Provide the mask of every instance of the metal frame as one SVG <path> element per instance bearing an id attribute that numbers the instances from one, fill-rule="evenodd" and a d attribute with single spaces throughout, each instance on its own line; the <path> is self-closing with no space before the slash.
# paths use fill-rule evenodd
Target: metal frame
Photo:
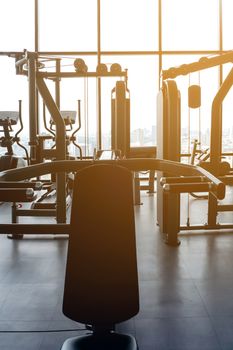
<path id="1" fill-rule="evenodd" d="M 197 188 L 197 184 L 192 184 L 192 189 L 189 185 L 189 191 L 182 185 L 182 191 L 179 191 L 179 186 L 176 186 L 176 191 L 172 190 L 173 186 L 169 185 L 169 193 L 167 196 L 165 192 L 158 191 L 158 221 L 162 232 L 173 232 L 170 239 L 173 244 L 179 244 L 176 232 L 182 230 L 198 230 L 203 229 L 207 230 L 220 229 L 233 229 L 233 224 L 218 224 L 217 217 L 218 212 L 229 211 L 233 211 L 233 205 L 228 205 L 218 204 L 217 197 L 209 193 L 208 198 L 208 224 L 191 226 L 187 224 L 186 226 L 181 226 L 179 217 L 180 193 L 186 193 L 199 192 Z M 233 84 L 233 67 L 228 75 L 222 83 L 212 103 L 211 120 L 211 133 L 210 156 L 210 161 L 201 163 L 203 167 L 220 178 L 225 184 L 232 184 L 233 177 L 230 173 L 230 164 L 221 161 L 222 153 L 222 105 L 223 101 Z M 162 141 L 158 145 L 158 153 L 160 157 L 176 160 L 173 155 L 180 156 L 178 150 L 174 153 L 175 147 L 179 147 L 180 141 L 179 132 L 173 133 L 174 140 L 171 143 L 171 137 L 169 137 L 169 123 L 172 119 L 173 122 L 180 119 L 180 112 L 177 113 L 179 101 L 176 85 L 175 81 L 167 79 L 163 85 L 164 90 L 159 93 L 159 97 L 164 97 L 160 101 L 161 108 L 159 125 L 165 123 L 161 134 L 164 135 L 165 141 L 167 136 L 169 142 L 166 149 Z M 174 77 L 214 66 L 233 61 L 233 52 L 228 52 L 227 54 L 218 56 L 211 58 L 204 58 L 197 62 L 163 71 L 166 78 Z M 167 217 L 172 218 L 172 220 L 168 220 Z"/>
<path id="2" fill-rule="evenodd" d="M 159 29 L 159 51 L 116 51 L 118 52 L 110 51 L 101 51 L 101 47 L 100 42 L 101 38 L 100 23 L 101 25 L 100 16 L 100 12 L 101 0 L 98 0 L 98 29 L 97 33 L 98 45 L 98 51 L 96 52 L 48 52 L 40 52 L 40 54 L 49 55 L 74 55 L 78 56 L 87 55 L 98 55 L 98 60 L 100 61 L 102 55 L 153 55 L 159 57 L 159 72 L 162 68 L 162 55 L 179 55 L 186 54 L 190 55 L 195 54 L 215 54 L 220 52 L 217 50 L 210 50 L 204 51 L 200 50 L 192 51 L 162 51 L 162 1 L 159 0 L 158 4 L 159 8 L 159 19 L 158 23 Z M 30 123 L 32 130 L 30 126 L 30 143 L 32 163 L 35 158 L 35 146 L 36 134 L 38 131 L 38 116 L 37 95 L 37 91 L 35 83 L 35 74 L 37 74 L 35 64 L 36 57 L 30 59 L 28 70 L 29 82 L 30 104 L 29 108 L 30 114 Z M 38 0 L 35 0 L 35 52 L 39 54 L 39 21 Z M 219 28 L 220 40 L 219 49 L 222 53 L 222 10 L 221 12 L 222 4 L 222 0 L 219 0 L 220 15 L 219 24 Z M 42 89 L 44 95 L 48 94 L 44 88 L 43 76 L 39 82 L 40 89 Z M 10 52 L 8 56 L 22 58 L 19 53 L 15 52 L 15 53 Z M 99 99 L 101 99 L 101 87 L 100 90 Z M 63 136 L 63 131 L 62 134 L 62 143 L 64 143 Z M 61 214 L 61 222 L 64 219 Z M 57 113 L 55 110 L 55 114 L 59 117 Z M 50 108 L 54 109 L 54 105 Z"/>
<path id="3" fill-rule="evenodd" d="M 214 99 L 212 104 L 211 117 L 211 129 L 210 152 L 210 163 L 208 169 L 213 172 L 217 175 L 222 175 L 222 168 L 220 167 L 222 154 L 222 105 L 223 101 L 233 84 L 233 67 L 222 83 Z M 233 51 L 212 57 L 202 57 L 199 61 L 189 64 L 185 64 L 177 67 L 173 67 L 167 70 L 163 70 L 162 75 L 164 80 L 173 79 L 181 75 L 185 75 L 194 72 L 217 66 L 221 66 L 226 63 L 231 63 L 233 60 Z"/>
<path id="4" fill-rule="evenodd" d="M 51 173 L 76 172 L 85 167 L 97 164 L 115 164 L 125 167 L 134 172 L 140 171 L 155 170 L 160 171 L 182 177 L 178 183 L 173 183 L 169 188 L 166 184 L 162 183 L 165 192 L 169 193 L 171 195 L 176 195 L 181 192 L 191 191 L 193 185 L 194 177 L 199 181 L 196 185 L 199 191 L 207 191 L 219 199 L 223 199 L 225 195 L 225 184 L 213 175 L 204 169 L 196 166 L 183 164 L 176 162 L 165 160 L 146 158 L 139 159 L 117 160 L 104 160 L 90 161 L 86 160 L 78 161 L 65 160 L 61 161 L 56 161 L 49 163 L 36 164 L 25 168 L 21 168 L 4 171 L 0 173 L 0 181 L 18 181 Z M 65 234 L 69 233 L 69 225 L 64 224 L 50 225 L 40 225 L 36 224 L 32 225 L 22 224 L 0 224 L 0 233 L 21 234 Z M 173 242 L 174 238 L 174 234 L 176 238 L 180 230 L 174 231 L 174 225 L 170 225 L 168 235 L 170 238 L 170 242 Z M 169 213 L 170 217 L 167 218 L 168 222 L 173 222 L 169 219 L 174 217 L 174 208 Z M 189 177 L 186 182 L 182 183 L 184 177 Z"/>
<path id="5" fill-rule="evenodd" d="M 56 148 L 46 152 L 47 156 L 51 152 L 51 157 L 55 157 L 58 160 L 66 160 L 66 131 L 64 121 L 59 110 L 60 100 L 60 80 L 63 78 L 74 78 L 93 77 L 99 79 L 102 77 L 123 77 L 127 82 L 127 71 L 99 73 L 100 72 L 90 72 L 82 73 L 74 71 L 64 72 L 61 69 L 61 61 L 60 57 L 54 58 L 56 65 L 56 72 L 50 72 L 42 71 L 43 67 L 39 71 L 40 63 L 40 59 L 48 58 L 45 56 L 41 56 L 36 52 L 29 52 L 25 50 L 24 52 L 1 52 L 0 55 L 14 57 L 16 61 L 15 65 L 17 74 L 28 76 L 29 104 L 29 135 L 30 157 L 30 163 L 33 164 L 37 163 L 38 125 L 38 108 L 37 104 L 38 98 L 38 91 L 41 96 L 56 125 L 56 131 L 55 140 Z M 56 219 L 58 223 L 66 223 L 66 172 L 59 172 L 56 177 L 57 198 L 56 201 Z M 45 82 L 45 79 L 50 79 L 55 81 L 55 101 L 53 98 Z M 99 129 L 101 132 L 101 119 L 99 121 Z M 99 138 L 98 147 L 102 144 Z M 102 118 L 99 110 L 98 117 Z"/>

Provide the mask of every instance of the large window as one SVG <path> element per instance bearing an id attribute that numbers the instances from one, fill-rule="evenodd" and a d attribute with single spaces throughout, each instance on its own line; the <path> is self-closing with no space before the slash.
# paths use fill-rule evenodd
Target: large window
<path id="1" fill-rule="evenodd" d="M 41 51 L 97 51 L 97 1 L 95 0 L 82 1 L 78 0 L 39 0 L 39 46 Z"/>
<path id="2" fill-rule="evenodd" d="M 162 30 L 163 44 L 162 46 L 163 50 L 218 50 L 219 46 L 219 30 L 218 26 L 219 20 L 219 0 L 213 0 L 162 0 L 162 19 L 163 25 Z"/>
<path id="3" fill-rule="evenodd" d="M 232 50 L 232 0 L 226 0 L 87 0 L 9 0 L 0 3 L 1 17 L 0 27 L 1 31 L 0 51 L 10 51 L 35 50 L 35 12 L 34 3 L 38 3 L 39 14 L 38 31 L 39 51 L 62 52 L 68 58 L 62 62 L 68 66 L 61 69 L 71 69 L 75 56 L 84 58 L 90 71 L 94 71 L 97 65 L 98 33 L 98 19 L 100 20 L 100 48 L 99 57 L 104 64 L 120 63 L 124 69 L 128 69 L 128 83 L 131 99 L 131 143 L 139 145 L 155 144 L 156 114 L 156 98 L 161 80 L 161 70 L 198 60 L 202 56 L 219 52 L 222 43 L 223 50 Z M 215 67 L 204 71 L 177 78 L 177 83 L 182 95 L 182 130 L 184 134 L 188 124 L 191 128 L 190 135 L 196 137 L 200 123 L 202 142 L 207 144 L 209 140 L 211 105 L 219 83 L 219 68 Z M 76 109 L 77 99 L 81 99 L 82 118 L 89 118 L 86 126 L 93 137 L 93 145 L 96 141 L 98 110 L 97 86 L 96 79 L 86 79 L 61 80 L 61 109 Z M 1 80 L 0 84 L 1 92 L 0 110 L 7 109 L 17 109 L 18 99 L 22 99 L 26 126 L 28 122 L 28 89 L 26 77 L 15 76 L 14 58 L 0 57 Z M 110 147 L 111 111 L 111 91 L 117 79 L 103 78 L 101 82 L 101 105 L 103 142 L 105 147 Z M 187 106 L 187 91 L 189 84 L 202 84 L 202 105 L 199 111 L 189 110 Z M 229 113 L 230 97 L 224 103 L 223 113 L 224 129 L 231 124 L 231 113 Z M 48 82 L 49 87 L 53 92 L 54 82 Z M 224 75 L 231 67 L 225 66 Z M 100 17 L 98 18 L 98 5 L 100 5 Z M 80 134 L 85 134 L 86 130 L 81 130 Z M 186 143 L 185 149 L 190 148 Z"/>
<path id="4" fill-rule="evenodd" d="M 23 49 L 34 50 L 34 1 L 30 0 L 22 0 L 18 1 L 14 0 L 9 0 L 0 2 L 0 10 L 1 14 L 0 27 L 1 36 L 0 43 L 0 51 L 23 51 Z"/>
<path id="5" fill-rule="evenodd" d="M 110 0 L 101 0 L 101 28 L 102 50 L 107 51 L 152 51 L 158 49 L 158 24 L 157 20 L 158 12 L 158 7 L 157 0 Z"/>
<path id="6" fill-rule="evenodd" d="M 223 6 L 223 12 L 222 16 L 223 22 L 223 49 L 226 50 L 232 50 L 233 48 L 232 36 L 233 26 L 232 16 L 233 4 L 231 0 L 222 0 Z"/>

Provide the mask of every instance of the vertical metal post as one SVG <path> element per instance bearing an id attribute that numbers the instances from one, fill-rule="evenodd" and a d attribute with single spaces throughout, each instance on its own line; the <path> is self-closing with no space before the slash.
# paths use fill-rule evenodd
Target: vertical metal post
<path id="1" fill-rule="evenodd" d="M 11 208 L 11 215 L 12 223 L 18 223 L 18 219 L 17 215 L 16 211 L 17 213 L 17 206 L 16 202 L 13 202 Z"/>
<path id="2" fill-rule="evenodd" d="M 222 22 L 222 0 L 219 0 L 219 47 L 220 53 L 222 52 L 223 48 L 223 41 Z M 220 145 L 220 152 L 222 152 L 222 104 L 219 110 L 219 124 L 221 124 L 221 133 L 219 133 L 220 141 L 219 139 Z M 219 67 L 219 88 L 220 88 L 223 82 L 223 67 L 221 64 Z"/>
<path id="3" fill-rule="evenodd" d="M 34 5 L 34 16 L 35 20 L 34 25 L 35 26 L 34 29 L 34 40 L 35 52 L 38 52 L 39 48 L 39 11 L 38 0 L 35 0 Z"/>
<path id="4" fill-rule="evenodd" d="M 17 223 L 18 223 L 18 219 L 17 210 L 18 212 L 17 203 L 15 202 L 13 202 L 11 208 L 11 212 L 12 224 Z M 6 237 L 13 239 L 21 239 L 23 238 L 23 234 L 10 234 Z"/>
<path id="5" fill-rule="evenodd" d="M 159 75 L 161 75 L 162 69 L 162 1 L 160 0 L 158 2 L 158 37 L 159 61 Z M 158 87 L 160 91 L 161 85 L 161 81 L 160 77 L 158 81 L 159 86 Z"/>
<path id="6" fill-rule="evenodd" d="M 65 126 L 64 121 L 56 104 L 51 95 L 49 90 L 44 81 L 42 77 L 37 77 L 37 86 L 38 90 L 44 101 L 56 125 L 56 160 L 66 160 L 66 141 Z M 56 211 L 57 215 L 57 222 L 62 223 L 66 222 L 66 174 L 64 168 L 64 172 L 58 172 L 56 179 L 57 203 Z"/>
<path id="7" fill-rule="evenodd" d="M 115 110 L 115 145 L 116 149 L 121 151 L 121 154 L 123 157 L 126 156 L 127 145 L 126 144 L 126 127 L 127 123 L 126 116 L 126 91 L 125 82 L 123 81 L 118 81 L 117 80 L 116 85 Z"/>
<path id="8" fill-rule="evenodd" d="M 180 242 L 178 238 L 178 234 L 180 230 L 180 194 L 178 193 L 168 193 L 165 195 L 167 198 L 166 225 L 165 231 L 166 235 L 166 242 L 168 245 L 175 246 L 179 246 Z"/>
<path id="9" fill-rule="evenodd" d="M 208 200 L 208 226 L 213 227 L 215 227 L 217 224 L 218 206 L 218 203 L 216 197 L 211 193 L 209 193 Z"/>
<path id="10" fill-rule="evenodd" d="M 37 109 L 36 88 L 36 55 L 33 53 L 28 53 L 28 72 L 29 94 L 29 138 L 30 154 L 31 164 L 32 164 L 36 162 L 36 155 L 37 133 Z"/>
<path id="11" fill-rule="evenodd" d="M 61 79 L 59 77 L 61 70 L 61 62 L 59 58 L 57 59 L 56 60 L 56 71 L 57 77 L 55 79 L 55 101 L 58 108 L 60 111 L 60 83 Z"/>
<path id="12" fill-rule="evenodd" d="M 111 92 L 111 149 L 114 150 L 116 149 L 116 124 L 115 107 L 115 100 L 116 88 L 114 87 Z"/>
<path id="13" fill-rule="evenodd" d="M 99 76 L 97 79 L 97 109 L 97 148 L 100 150 L 102 147 L 102 124 L 101 105 L 101 79 Z M 101 7 L 100 0 L 97 0 L 97 64 L 99 65 L 101 62 Z"/>
<path id="14" fill-rule="evenodd" d="M 223 37 L 222 14 L 222 0 L 219 0 L 219 48 L 220 54 L 223 50 Z M 219 85 L 220 87 L 223 81 L 223 67 L 221 64 L 219 67 Z"/>
<path id="15" fill-rule="evenodd" d="M 38 0 L 35 0 L 34 5 L 34 27 L 34 50 L 37 54 L 39 50 L 39 7 Z M 36 90 L 36 111 L 37 129 L 37 133 L 38 135 L 40 131 L 39 114 L 39 95 L 37 89 Z"/>
<path id="16" fill-rule="evenodd" d="M 219 173 L 219 165 L 221 161 L 222 149 L 222 103 L 233 84 L 233 67 L 223 82 L 216 95 L 214 99 L 212 104 L 211 117 L 211 129 L 210 152 L 210 162 L 211 162 L 217 176 Z"/>
<path id="17" fill-rule="evenodd" d="M 141 204 L 140 188 L 140 179 L 139 174 L 138 172 L 134 172 L 133 182 L 134 192 L 134 205 L 141 205 L 142 203 Z"/>
<path id="18" fill-rule="evenodd" d="M 155 172 L 154 170 L 150 170 L 149 173 L 149 178 L 148 182 L 149 180 L 148 189 L 148 193 L 155 193 L 154 187 L 155 179 Z"/>

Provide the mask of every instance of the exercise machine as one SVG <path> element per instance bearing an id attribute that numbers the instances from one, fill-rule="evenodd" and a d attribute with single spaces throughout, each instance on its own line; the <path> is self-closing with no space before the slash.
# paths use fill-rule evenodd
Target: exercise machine
<path id="1" fill-rule="evenodd" d="M 22 102 L 23 101 L 19 100 L 19 111 L 0 111 L 0 133 L 4 135 L 0 137 L 0 147 L 6 148 L 6 152 L 0 158 L 0 171 L 8 169 L 15 168 L 19 166 L 25 166 L 25 164 L 29 165 L 30 162 L 28 152 L 25 146 L 20 143 L 20 138 L 19 136 L 23 129 L 22 112 Z M 24 152 L 24 157 L 20 157 L 15 155 L 13 149 L 13 144 L 17 144 Z M 18 124 L 19 121 L 20 128 L 15 132 L 13 128 Z"/>
<path id="2" fill-rule="evenodd" d="M 77 78 L 87 79 L 92 78 L 98 79 L 104 77 L 108 77 L 126 79 L 127 75 L 127 71 L 119 69 L 119 65 L 111 66 L 110 71 L 103 69 L 103 65 L 94 72 L 89 72 L 84 60 L 73 57 L 68 59 L 72 59 L 72 70 L 67 71 L 62 69 L 62 62 L 63 56 L 58 55 L 54 57 L 50 57 L 47 55 L 40 55 L 35 52 L 29 52 L 26 49 L 22 52 L 1 52 L 0 55 L 3 55 L 15 58 L 16 74 L 26 76 L 28 79 L 29 103 L 29 152 L 30 164 L 35 164 L 47 158 L 54 160 L 65 160 L 70 157 L 67 151 L 68 143 L 72 141 L 75 145 L 75 140 L 77 128 L 68 139 L 66 128 L 67 118 L 64 118 L 60 109 L 60 83 L 62 79 Z M 56 197 L 55 216 L 58 223 L 66 223 L 66 213 L 67 205 L 66 201 L 67 185 L 67 176 L 66 172 L 62 171 L 56 174 Z M 47 136 L 39 136 L 37 94 L 39 94 L 43 100 L 44 106 L 48 111 L 51 117 L 53 130 L 49 130 L 54 133 Z M 44 146 L 45 139 L 53 137 L 54 143 L 54 148 L 46 150 Z M 46 80 L 55 81 L 55 89 L 54 98 L 46 83 Z M 46 66 L 52 62 L 55 63 L 53 72 Z M 82 157 L 79 147 L 79 158 L 83 158 Z"/>
<path id="3" fill-rule="evenodd" d="M 174 78 L 180 75 L 184 75 L 233 61 L 233 51 L 218 56 L 201 58 L 198 62 L 180 66 L 175 68 L 171 68 L 162 72 L 163 79 L 164 79 L 162 88 L 158 96 L 158 147 L 157 151 L 158 157 L 171 160 L 180 161 L 181 154 L 180 147 L 180 122 L 181 118 L 180 103 L 180 93 Z M 222 159 L 222 104 L 226 96 L 233 84 L 233 70 L 232 68 L 220 87 L 212 103 L 211 118 L 211 135 L 209 151 L 207 156 L 200 159 L 199 165 L 213 174 L 227 185 L 233 185 L 233 178 L 231 169 L 229 163 Z M 197 225 L 180 225 L 180 195 L 172 196 L 174 201 L 173 206 L 177 214 L 175 219 L 180 230 L 191 230 L 233 228 L 233 224 L 219 224 L 217 220 L 217 216 L 219 212 L 232 211 L 233 207 L 231 204 L 220 204 L 218 198 L 210 193 L 208 195 L 208 209 L 207 224 Z M 166 232 L 168 223 L 167 216 L 167 198 L 163 192 L 159 190 L 157 199 L 158 201 L 158 222 L 161 232 Z M 199 92 L 196 87 L 194 93 L 198 96 L 197 100 L 200 100 Z M 160 179 L 168 174 L 159 174 Z M 194 186 L 190 193 L 195 192 Z M 199 106 L 194 103 L 193 108 Z"/>
<path id="4" fill-rule="evenodd" d="M 78 111 L 73 110 L 65 111 L 60 111 L 61 116 L 64 120 L 66 136 L 66 159 L 72 158 L 75 159 L 82 159 L 82 149 L 78 143 L 77 144 L 76 135 L 81 128 L 81 110 L 80 105 L 82 101 L 78 100 Z M 38 139 L 36 153 L 37 157 L 36 159 L 36 163 L 41 163 L 46 160 L 50 160 L 54 159 L 56 155 L 55 151 L 56 145 L 56 125 L 52 117 L 50 117 L 49 126 L 47 121 L 46 114 L 46 108 L 44 103 L 43 106 L 43 119 L 45 130 L 48 131 L 48 134 L 42 134 L 38 135 Z M 73 156 L 69 150 L 69 147 L 72 143 L 78 150 L 79 156 L 74 155 Z M 46 142 L 53 143 L 54 146 L 46 147 Z M 77 126 L 75 127 L 76 122 Z"/>
<path id="5" fill-rule="evenodd" d="M 19 181 L 47 174 L 56 173 L 63 171 L 75 173 L 81 169 L 94 164 L 113 164 L 122 166 L 134 172 L 150 170 L 157 171 L 175 176 L 175 180 L 172 185 L 161 182 L 162 189 L 168 195 L 174 191 L 181 193 L 191 192 L 194 189 L 193 182 L 195 182 L 195 191 L 202 192 L 207 192 L 219 199 L 223 199 L 225 195 L 225 184 L 219 179 L 201 167 L 181 163 L 172 161 L 148 158 L 140 159 L 133 159 L 105 160 L 90 160 L 74 161 L 70 160 L 45 163 L 34 165 L 28 167 L 8 170 L 0 173 L 0 181 Z M 54 224 L 0 224 L 0 233 L 29 234 L 69 234 L 70 230 L 69 224 L 61 223 Z M 165 234 L 168 244 L 177 245 L 173 243 L 178 241 L 178 234 L 180 230 L 179 226 L 171 224 Z M 167 221 L 172 224 L 175 211 L 173 205 L 169 205 L 172 210 L 167 215 Z"/>

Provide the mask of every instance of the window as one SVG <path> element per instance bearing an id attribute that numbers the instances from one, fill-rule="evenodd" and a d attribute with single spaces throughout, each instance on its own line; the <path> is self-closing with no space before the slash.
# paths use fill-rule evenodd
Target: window
<path id="1" fill-rule="evenodd" d="M 110 0 L 101 0 L 101 47 L 103 51 L 145 51 L 149 50 L 153 51 L 158 49 L 158 34 L 157 9 L 158 7 L 157 0 Z"/>
<path id="2" fill-rule="evenodd" d="M 14 0 L 9 0 L 5 1 L 2 1 L 0 5 L 1 15 L 0 27 L 1 37 L 1 51 L 22 51 L 25 49 L 33 51 L 34 49 L 34 1 L 30 0 L 22 0 L 18 1 Z"/>
<path id="3" fill-rule="evenodd" d="M 219 14 L 218 0 L 166 0 L 162 0 L 162 24 L 163 22 L 162 30 L 163 44 L 162 46 L 163 50 L 217 50 L 219 47 L 219 39 L 218 28 Z"/>
<path id="4" fill-rule="evenodd" d="M 128 83 L 131 99 L 131 120 L 132 144 L 155 144 L 156 110 L 156 97 L 158 90 L 160 75 L 158 68 L 160 57 L 163 69 L 182 64 L 192 62 L 199 59 L 199 51 L 203 51 L 202 57 L 210 51 L 218 51 L 220 32 L 219 11 L 221 3 L 223 8 L 223 50 L 232 49 L 231 42 L 232 22 L 231 18 L 232 8 L 232 0 L 161 0 L 162 10 L 162 52 L 158 52 L 159 23 L 158 12 L 159 0 L 100 0 L 101 10 L 101 62 L 109 64 L 116 62 L 121 64 L 122 68 L 128 69 Z M 39 51 L 77 52 L 82 51 L 87 52 L 86 56 L 81 56 L 87 63 L 89 71 L 95 71 L 97 62 L 97 0 L 38 0 L 39 10 Z M 7 0 L 1 7 L 1 20 L 0 24 L 1 34 L 1 51 L 23 51 L 24 48 L 33 51 L 35 47 L 34 22 L 34 0 Z M 190 126 L 193 130 L 193 136 L 197 135 L 199 112 L 195 111 L 189 111 L 187 104 L 187 88 L 189 84 L 201 83 L 202 89 L 201 128 L 206 135 L 206 144 L 209 140 L 208 133 L 210 126 L 211 104 L 218 87 L 218 67 L 182 77 L 176 79 L 182 94 L 182 125 L 183 131 L 187 126 L 187 113 L 191 116 Z M 76 109 L 77 98 L 82 100 L 82 116 L 89 114 L 89 132 L 96 136 L 97 124 L 97 116 L 96 79 L 90 79 L 86 83 L 80 79 L 64 79 L 61 83 L 61 109 Z M 28 87 L 26 77 L 15 75 L 14 59 L 1 56 L 1 81 L 0 86 L 2 94 L 0 109 L 17 109 L 18 99 L 23 99 L 24 116 L 28 114 Z M 110 144 L 111 110 L 111 90 L 115 83 L 115 78 L 105 78 L 101 80 L 102 94 L 101 106 L 103 139 L 107 148 Z M 231 122 L 231 113 L 226 111 L 230 102 L 224 102 L 224 126 Z M 69 70 L 74 58 L 72 55 L 62 62 L 68 66 L 62 68 Z M 52 92 L 54 88 L 54 82 L 47 82 Z M 192 51 L 185 55 L 181 51 Z M 85 130 L 80 130 L 80 134 L 85 134 Z M 27 116 L 24 123 L 28 124 Z M 173 54 L 165 51 L 175 51 Z"/>
<path id="5" fill-rule="evenodd" d="M 40 41 L 39 45 L 40 51 L 97 51 L 97 1 L 95 0 L 82 1 L 74 0 L 39 0 L 39 34 Z"/>
<path id="6" fill-rule="evenodd" d="M 232 50 L 233 48 L 232 37 L 233 27 L 232 14 L 233 8 L 233 4 L 231 0 L 222 0 L 223 2 L 223 49 L 226 50 Z"/>

